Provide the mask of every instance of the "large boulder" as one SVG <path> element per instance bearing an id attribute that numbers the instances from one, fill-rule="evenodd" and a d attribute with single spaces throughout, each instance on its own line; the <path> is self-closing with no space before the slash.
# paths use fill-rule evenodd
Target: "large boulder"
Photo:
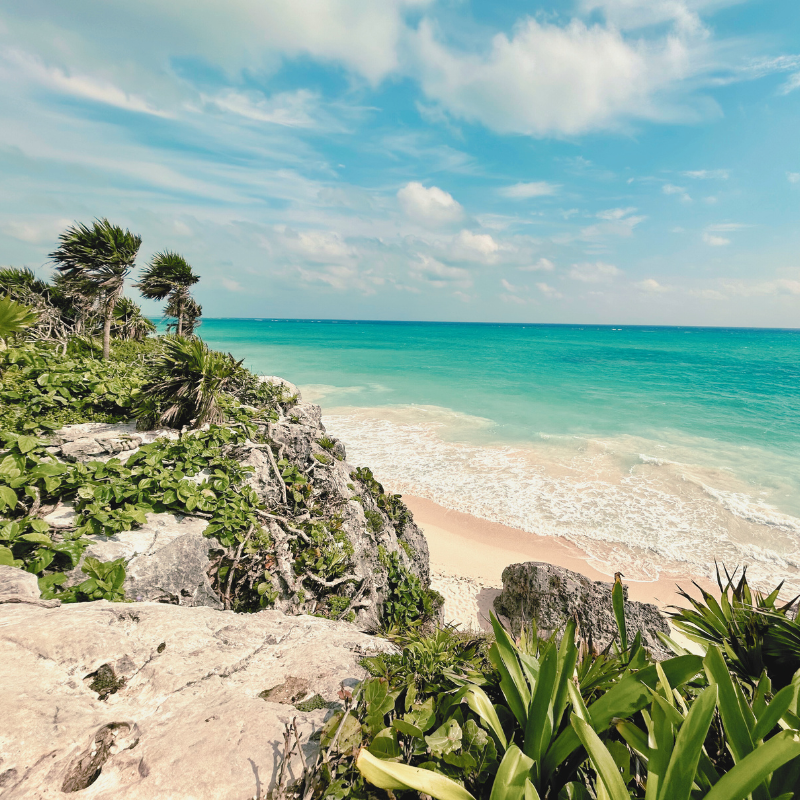
<path id="1" fill-rule="evenodd" d="M 337 702 L 341 683 L 351 686 L 366 675 L 358 662 L 366 655 L 394 649 L 388 642 L 362 634 L 351 625 L 308 616 L 287 617 L 275 610 L 250 615 L 150 603 L 116 604 L 100 601 L 49 609 L 27 604 L 0 605 L 0 683 L 4 688 L 3 723 L 0 727 L 0 795 L 6 800 L 42 800 L 76 792 L 90 800 L 196 800 L 200 798 L 234 800 L 263 795 L 274 786 L 283 748 L 284 725 L 295 716 L 303 741 L 320 728 Z M 313 697 L 330 707 L 304 712 L 292 705 Z M 303 745 L 306 760 L 315 758 L 315 743 Z M 288 769 L 297 778 L 299 765 L 296 755 Z"/>
<path id="2" fill-rule="evenodd" d="M 502 573 L 503 591 L 494 601 L 495 611 L 509 620 L 513 634 L 517 635 L 523 626 L 534 621 L 539 631 L 546 634 L 561 629 L 573 616 L 578 619 L 582 635 L 589 640 L 599 652 L 614 640 L 619 641 L 619 633 L 612 606 L 612 583 L 593 581 L 578 573 L 543 562 L 527 562 L 509 565 Z M 626 625 L 629 640 L 639 631 L 645 644 L 656 658 L 668 656 L 657 635 L 659 631 L 670 634 L 668 623 L 655 605 L 627 600 L 627 588 L 624 588 Z"/>

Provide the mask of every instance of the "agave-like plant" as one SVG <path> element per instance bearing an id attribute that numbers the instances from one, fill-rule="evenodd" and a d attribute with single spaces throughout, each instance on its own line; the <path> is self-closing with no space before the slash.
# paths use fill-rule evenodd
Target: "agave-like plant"
<path id="1" fill-rule="evenodd" d="M 723 567 L 725 575 L 723 580 L 717 565 L 716 576 L 720 591 L 720 601 L 695 584 L 701 593 L 702 602 L 680 589 L 680 594 L 691 604 L 691 608 L 678 608 L 671 614 L 673 623 L 688 637 L 704 646 L 715 645 L 722 650 L 731 668 L 739 677 L 753 686 L 757 685 L 765 669 L 773 684 L 779 689 L 789 684 L 800 666 L 800 622 L 789 615 L 799 597 L 782 603 L 778 599 L 783 586 L 783 581 L 768 595 L 749 587 L 745 567 L 737 581 L 737 569 L 731 574 Z"/>
<path id="2" fill-rule="evenodd" d="M 5 348 L 8 339 L 35 324 L 39 315 L 30 307 L 17 302 L 8 297 L 0 297 L 0 338 Z"/>
<path id="3" fill-rule="evenodd" d="M 236 361 L 231 355 L 213 351 L 200 339 L 172 336 L 164 339 L 163 348 L 153 367 L 153 378 L 142 387 L 141 399 L 135 413 L 141 426 L 148 427 L 155 424 L 177 427 L 188 425 L 199 427 L 208 423 L 218 423 L 224 421 L 223 399 L 226 394 L 226 389 L 234 383 L 237 374 L 241 369 L 242 361 Z"/>

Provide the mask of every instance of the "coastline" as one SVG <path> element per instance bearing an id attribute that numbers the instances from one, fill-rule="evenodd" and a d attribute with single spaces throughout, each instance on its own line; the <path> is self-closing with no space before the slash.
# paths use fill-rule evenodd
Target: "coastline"
<path id="1" fill-rule="evenodd" d="M 467 629 L 486 629 L 493 601 L 502 587 L 502 570 L 510 564 L 528 561 L 541 561 L 578 572 L 593 580 L 611 582 L 614 575 L 600 570 L 587 553 L 567 540 L 556 537 L 538 535 L 443 507 L 430 500 L 412 495 L 403 495 L 403 501 L 413 513 L 415 521 L 425 534 L 429 546 L 432 587 L 445 597 L 445 621 L 455 622 Z M 694 580 L 706 590 L 714 590 L 714 584 L 707 579 L 686 574 L 663 573 L 654 581 L 624 581 L 631 600 L 656 604 L 662 610 L 672 605 L 685 605 L 686 601 L 677 593 L 677 584 L 689 591 Z"/>

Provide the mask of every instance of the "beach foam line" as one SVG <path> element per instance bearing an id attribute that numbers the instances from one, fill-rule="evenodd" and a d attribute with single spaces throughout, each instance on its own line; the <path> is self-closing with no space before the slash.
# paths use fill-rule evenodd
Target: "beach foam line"
<path id="1" fill-rule="evenodd" d="M 689 478 L 685 465 L 675 468 L 640 462 L 636 452 L 620 455 L 620 442 L 569 437 L 526 444 L 522 447 L 479 445 L 454 440 L 467 415 L 436 407 L 380 407 L 367 409 L 347 408 L 346 413 L 326 414 L 323 419 L 332 434 L 346 442 L 350 464 L 368 464 L 389 490 L 432 500 L 444 507 L 533 534 L 566 539 L 580 547 L 607 572 L 622 571 L 631 579 L 656 581 L 663 571 L 713 577 L 715 559 L 732 567 L 748 563 L 753 581 L 770 589 L 779 579 L 787 578 L 787 589 L 800 588 L 797 532 L 785 524 L 785 516 L 761 503 L 744 512 L 723 490 L 706 491 L 710 484 Z M 469 425 L 485 425 L 490 422 L 476 417 Z"/>

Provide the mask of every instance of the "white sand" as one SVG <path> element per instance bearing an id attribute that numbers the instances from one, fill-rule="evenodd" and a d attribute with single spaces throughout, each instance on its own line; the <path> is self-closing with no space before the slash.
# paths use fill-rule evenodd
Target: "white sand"
<path id="1" fill-rule="evenodd" d="M 528 561 L 543 561 L 578 572 L 593 580 L 612 581 L 614 576 L 600 571 L 584 552 L 566 540 L 533 534 L 442 507 L 426 499 L 405 495 L 403 499 L 413 513 L 416 522 L 424 532 L 430 549 L 432 587 L 445 597 L 445 621 L 456 623 L 465 630 L 486 630 L 493 601 L 502 587 L 502 571 L 507 565 Z M 661 574 L 656 581 L 626 581 L 629 599 L 657 604 L 662 609 L 672 605 L 685 605 L 685 601 L 677 594 L 676 584 L 691 591 L 692 575 Z M 700 585 L 709 590 L 714 588 L 706 579 L 695 578 Z"/>

